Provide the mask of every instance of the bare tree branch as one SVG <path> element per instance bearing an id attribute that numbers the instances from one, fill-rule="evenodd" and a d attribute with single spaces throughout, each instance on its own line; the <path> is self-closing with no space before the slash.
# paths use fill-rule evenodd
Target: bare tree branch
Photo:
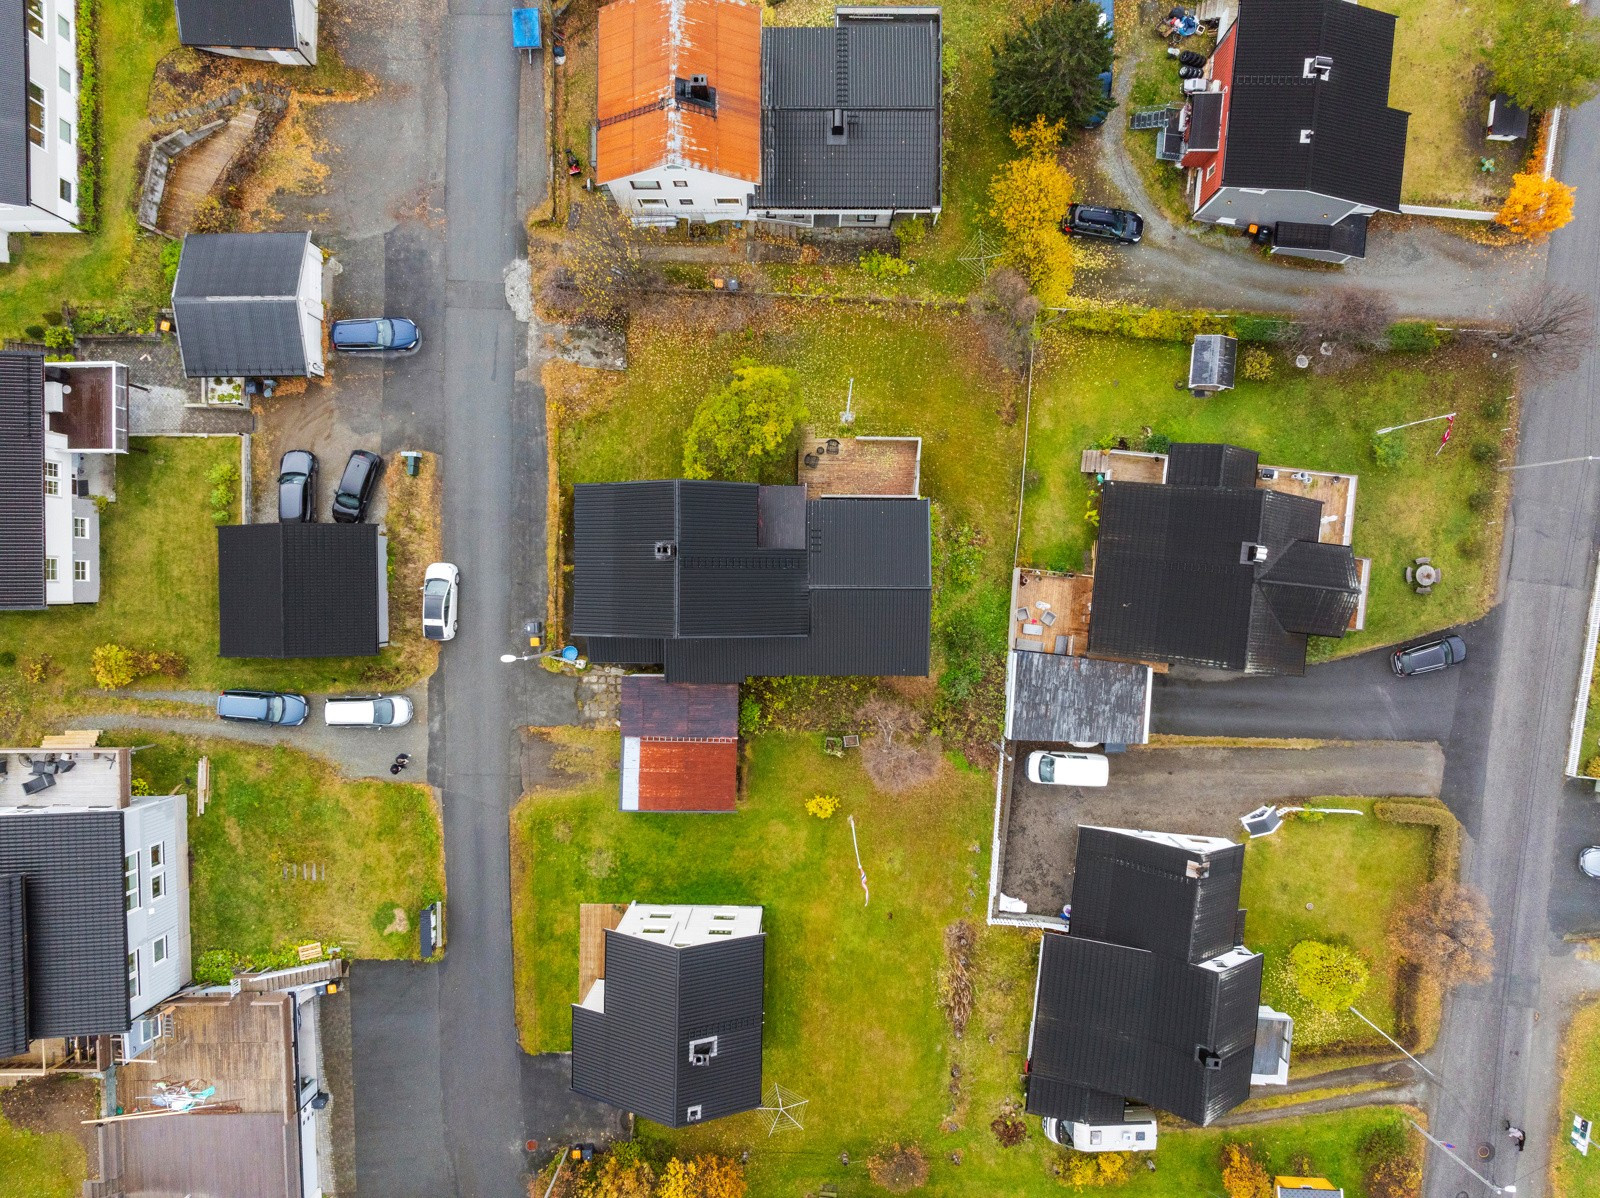
<path id="1" fill-rule="evenodd" d="M 1548 288 L 1525 291 L 1509 308 L 1503 328 L 1488 334 L 1488 343 L 1502 353 L 1514 355 L 1526 373 L 1533 378 L 1545 378 L 1569 372 L 1578 366 L 1594 341 L 1596 318 L 1595 306 L 1588 296 L 1574 291 Z"/>

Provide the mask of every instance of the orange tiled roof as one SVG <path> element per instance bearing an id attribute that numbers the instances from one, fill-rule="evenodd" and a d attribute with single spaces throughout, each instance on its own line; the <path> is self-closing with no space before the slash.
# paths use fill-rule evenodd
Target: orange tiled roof
<path id="1" fill-rule="evenodd" d="M 615 0 L 599 13 L 598 161 L 597 182 L 606 183 L 667 163 L 697 168 L 754 183 L 759 182 L 761 12 L 757 6 L 736 0 Z M 716 93 L 715 116 L 673 101 L 674 80 L 703 73 Z"/>
<path id="2" fill-rule="evenodd" d="M 640 746 L 638 810 L 642 812 L 658 811 L 734 811 L 737 791 L 737 744 L 734 740 L 712 741 L 664 741 L 644 740 Z"/>

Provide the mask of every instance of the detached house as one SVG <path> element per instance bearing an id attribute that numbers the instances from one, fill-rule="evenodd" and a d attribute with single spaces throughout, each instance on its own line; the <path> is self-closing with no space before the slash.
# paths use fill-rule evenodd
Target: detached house
<path id="1" fill-rule="evenodd" d="M 926 675 L 929 667 L 931 580 L 929 504 L 921 499 L 828 498 L 808 501 L 805 487 L 702 481 L 664 480 L 575 486 L 571 633 L 586 638 L 589 658 L 596 663 L 662 665 L 668 683 L 740 683 L 748 676 Z"/>
<path id="2" fill-rule="evenodd" d="M 99 511 L 93 497 L 109 493 L 115 456 L 128 451 L 128 369 L 114 362 L 46 363 L 43 353 L 26 351 L 0 351 L 0 610 L 40 609 L 50 605 L 97 601 L 100 595 Z"/>
<path id="3" fill-rule="evenodd" d="M 130 748 L 93 748 L 94 735 L 79 736 L 79 749 L 0 750 L 0 1058 L 20 1055 L 34 1040 L 109 1035 L 121 1037 L 124 1057 L 138 1056 L 160 1032 L 153 1010 L 189 982 L 191 963 L 186 796 L 135 796 L 131 794 Z"/>
<path id="4" fill-rule="evenodd" d="M 1084 826 L 1079 829 L 1069 931 L 1043 936 L 1028 1053 L 1026 1110 L 1043 1118 L 1048 1138 L 1081 1151 L 1146 1151 L 1156 1147 L 1154 1107 L 1204 1127 L 1249 1097 L 1256 1040 L 1263 957 L 1242 946 L 1243 912 L 1238 909 L 1245 849 L 1224 839 Z"/>
<path id="5" fill-rule="evenodd" d="M 571 1089 L 669 1127 L 678 1127 L 754 1109 L 761 1104 L 761 1061 L 764 1015 L 764 938 L 761 907 L 655 905 L 632 903 L 615 927 L 604 931 L 599 976 L 584 984 L 580 1002 L 572 1006 Z"/>
<path id="6" fill-rule="evenodd" d="M 79 173 L 78 132 L 79 121 L 77 47 L 77 5 L 70 0 L 0 0 L 0 262 L 8 261 L 7 235 L 14 232 L 77 232 L 79 227 L 78 188 Z"/>
<path id="7" fill-rule="evenodd" d="M 939 8 L 840 7 L 832 27 L 762 29 L 761 8 L 738 0 L 616 0 L 601 10 L 599 21 L 599 91 L 592 149 L 595 177 L 636 224 L 645 226 L 755 218 L 809 227 L 886 227 L 898 214 L 939 214 L 941 203 L 941 16 Z"/>
<path id="8" fill-rule="evenodd" d="M 318 0 L 249 0 L 248 4 L 233 0 L 176 0 L 176 15 L 181 43 L 218 54 L 294 66 L 315 66 L 317 58 Z"/>
<path id="9" fill-rule="evenodd" d="M 317 377 L 324 374 L 322 254 L 307 233 L 226 233 L 186 235 L 172 294 L 180 354 L 188 378 Z"/>
<path id="10" fill-rule="evenodd" d="M 1262 231 L 1275 252 L 1339 262 L 1365 256 L 1367 218 L 1379 211 L 1399 212 L 1409 114 L 1388 106 L 1396 17 L 1391 14 L 1343 0 L 1239 0 L 1236 19 L 1223 30 L 1208 67 L 1206 90 L 1188 94 L 1184 108 L 1174 114 L 1165 142 L 1189 177 L 1188 189 L 1195 220 Z"/>
<path id="11" fill-rule="evenodd" d="M 277 523 L 218 527 L 219 657 L 287 658 L 373 656 L 389 643 L 388 580 L 388 543 L 377 525 L 368 523 Z"/>

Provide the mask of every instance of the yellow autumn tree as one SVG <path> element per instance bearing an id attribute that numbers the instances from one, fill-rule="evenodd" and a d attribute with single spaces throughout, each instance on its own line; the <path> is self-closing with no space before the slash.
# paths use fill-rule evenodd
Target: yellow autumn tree
<path id="1" fill-rule="evenodd" d="M 1071 202 L 1076 188 L 1074 179 L 1061 165 L 1057 157 L 1065 123 L 1037 117 L 1030 125 L 1013 128 L 1010 136 L 1023 155 L 1006 163 L 989 183 L 990 213 L 1007 235 L 1003 261 L 1020 272 L 1028 281 L 1035 295 L 1047 306 L 1063 302 L 1073 282 L 1073 254 L 1071 244 L 1057 227 Z"/>
<path id="2" fill-rule="evenodd" d="M 1539 173 L 1519 173 L 1513 177 L 1511 189 L 1502 208 L 1495 218 L 1497 223 L 1531 241 L 1543 240 L 1551 232 L 1569 223 L 1573 216 L 1575 189 L 1559 180 Z"/>
<path id="3" fill-rule="evenodd" d="M 675 1157 L 669 1160 L 661 1176 L 656 1198 L 745 1198 L 747 1187 L 740 1164 L 730 1158 L 711 1154 L 704 1154 L 687 1161 Z"/>

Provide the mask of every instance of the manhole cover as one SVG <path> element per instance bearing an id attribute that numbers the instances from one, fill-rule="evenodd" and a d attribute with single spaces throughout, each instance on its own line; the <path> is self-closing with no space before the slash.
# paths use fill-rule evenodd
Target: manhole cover
<path id="1" fill-rule="evenodd" d="M 1488 1161 L 1493 1159 L 1496 1151 L 1490 1143 L 1481 1143 L 1477 1148 L 1477 1155 L 1480 1160 Z"/>

